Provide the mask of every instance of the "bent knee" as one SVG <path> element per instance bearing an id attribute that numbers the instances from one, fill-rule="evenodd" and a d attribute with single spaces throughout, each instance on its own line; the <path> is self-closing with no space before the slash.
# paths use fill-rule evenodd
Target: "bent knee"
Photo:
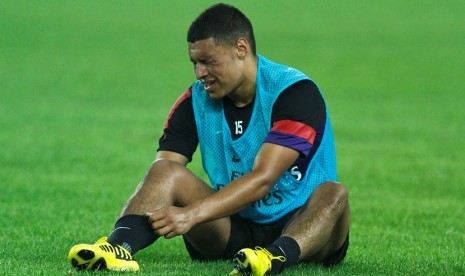
<path id="1" fill-rule="evenodd" d="M 317 188 L 319 189 L 321 188 L 320 192 L 331 199 L 332 202 L 336 202 L 338 203 L 347 205 L 348 203 L 349 193 L 347 187 L 339 182 L 330 181 L 326 181 Z"/>
<path id="2" fill-rule="evenodd" d="M 157 159 L 152 163 L 151 168 L 152 169 L 165 169 L 174 168 L 183 167 L 180 163 L 168 159 L 160 158 L 161 159 Z"/>
<path id="3" fill-rule="evenodd" d="M 165 179 L 163 180 L 174 178 L 183 174 L 186 170 L 186 168 L 181 164 L 175 161 L 170 160 L 166 159 L 158 159 L 153 162 L 148 171 L 146 176 L 146 180 L 155 178 L 160 179 Z"/>

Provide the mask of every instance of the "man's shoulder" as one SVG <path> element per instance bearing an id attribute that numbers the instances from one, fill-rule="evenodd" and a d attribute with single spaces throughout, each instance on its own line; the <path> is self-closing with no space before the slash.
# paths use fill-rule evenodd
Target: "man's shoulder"
<path id="1" fill-rule="evenodd" d="M 257 77 L 258 85 L 263 87 L 272 91 L 278 91 L 280 92 L 291 85 L 301 80 L 308 79 L 310 78 L 299 70 L 284 64 L 277 63 L 266 58 L 258 54 L 259 58 L 259 67 Z"/>

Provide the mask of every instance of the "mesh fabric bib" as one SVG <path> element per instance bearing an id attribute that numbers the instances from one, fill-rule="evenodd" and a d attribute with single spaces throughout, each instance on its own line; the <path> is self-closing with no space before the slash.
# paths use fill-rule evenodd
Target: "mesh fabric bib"
<path id="1" fill-rule="evenodd" d="M 297 81 L 309 78 L 302 73 L 290 67 L 278 64 L 258 55 L 258 66 L 256 82 L 256 93 L 252 116 L 248 127 L 241 137 L 236 140 L 232 140 L 230 130 L 224 116 L 222 100 L 212 100 L 205 91 L 202 83 L 198 81 L 194 83 L 192 96 L 194 112 L 196 122 L 203 165 L 214 189 L 218 190 L 229 184 L 233 180 L 251 171 L 256 156 L 267 135 L 271 128 L 271 116 L 273 104 L 282 91 Z M 258 223 L 270 223 L 277 220 L 294 209 L 303 205 L 316 187 L 324 181 L 337 181 L 333 135 L 328 115 L 326 121 L 324 135 L 322 141 L 310 164 L 304 177 L 298 181 L 287 171 L 282 175 L 266 196 L 240 212 L 241 216 L 252 220 Z"/>

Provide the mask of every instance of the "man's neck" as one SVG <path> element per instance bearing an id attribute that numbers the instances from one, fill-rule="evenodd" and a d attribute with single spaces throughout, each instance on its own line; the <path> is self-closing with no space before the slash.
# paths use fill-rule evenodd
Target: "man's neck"
<path id="1" fill-rule="evenodd" d="M 246 69 L 244 72 L 244 80 L 242 84 L 237 88 L 237 90 L 227 96 L 237 107 L 241 107 L 245 106 L 249 104 L 254 101 L 256 90 L 256 78 L 258 62 L 258 58 L 253 56 L 247 58 Z"/>

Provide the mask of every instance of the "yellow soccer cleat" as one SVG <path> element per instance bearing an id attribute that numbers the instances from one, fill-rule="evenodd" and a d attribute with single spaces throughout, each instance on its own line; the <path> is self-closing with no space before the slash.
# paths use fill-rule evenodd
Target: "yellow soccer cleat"
<path id="1" fill-rule="evenodd" d="M 263 248 L 259 247 L 255 247 L 255 250 L 248 248 L 243 249 L 236 253 L 233 259 L 235 269 L 229 275 L 244 275 L 257 276 L 270 275 L 272 265 L 271 261 L 275 259 L 285 263 L 285 257 L 281 256 L 274 256 L 267 250 Z"/>
<path id="2" fill-rule="evenodd" d="M 73 267 L 77 270 L 99 270 L 122 271 L 139 271 L 139 264 L 134 260 L 129 252 L 119 245 L 113 246 L 107 242 L 107 238 L 103 237 L 94 244 L 80 244 L 72 247 L 68 255 L 68 260 Z"/>

